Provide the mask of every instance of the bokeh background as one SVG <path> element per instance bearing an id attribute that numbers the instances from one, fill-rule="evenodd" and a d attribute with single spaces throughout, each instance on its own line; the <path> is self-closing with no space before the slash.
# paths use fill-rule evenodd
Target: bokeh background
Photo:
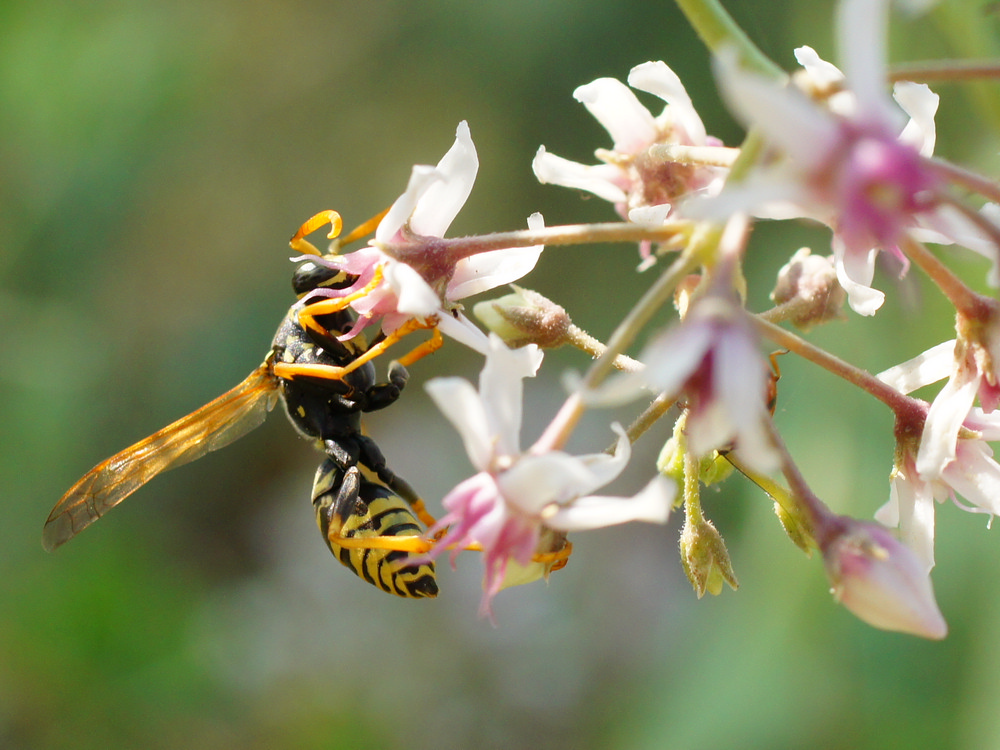
<path id="1" fill-rule="evenodd" d="M 155 481 L 70 545 L 50 556 L 39 545 L 42 522 L 59 496 L 93 464 L 232 387 L 259 363 L 291 298 L 287 239 L 310 214 L 335 207 L 353 227 L 401 194 L 413 163 L 435 163 L 451 144 L 457 122 L 468 119 L 482 161 L 478 184 L 451 234 L 516 229 L 536 209 L 551 224 L 613 218 L 608 204 L 534 181 L 529 165 L 538 145 L 585 162 L 608 137 L 571 96 L 574 87 L 604 75 L 624 78 L 635 63 L 663 58 L 681 75 L 712 133 L 735 145 L 741 133 L 717 100 L 703 47 L 670 1 L 383 0 L 361 3 L 312 0 L 8 1 L 0 3 L 0 461 L 0 748 L 887 748 L 1000 746 L 999 539 L 981 517 L 941 508 L 935 585 L 952 633 L 940 644 L 872 630 L 832 603 L 820 561 L 805 558 L 784 536 L 762 494 L 738 476 L 706 496 L 706 509 L 729 543 L 742 588 L 697 601 L 676 560 L 678 517 L 667 528 L 634 526 L 578 536 L 572 562 L 548 583 L 503 592 L 495 602 L 499 628 L 477 617 L 481 561 L 469 552 L 454 573 L 441 565 L 442 595 L 434 602 L 397 600 L 363 584 L 331 559 L 315 528 L 308 492 L 318 458 L 279 415 L 239 443 Z M 890 414 L 821 371 L 784 357 L 777 419 L 814 489 L 838 511 L 869 517 L 887 498 L 892 451 Z M 451 344 L 414 368 L 411 387 L 399 404 L 369 421 L 392 466 L 426 495 L 432 508 L 470 469 L 458 438 L 429 403 L 420 384 L 438 373 L 477 374 L 478 360 Z M 526 284 L 565 304 L 577 323 L 603 339 L 654 276 L 635 274 L 635 247 L 550 248 Z M 950 336 L 951 313 L 915 272 L 872 321 L 852 316 L 815 333 L 814 340 L 876 372 Z M 892 59 L 996 56 L 1000 23 L 993 2 L 946 0 L 926 18 L 894 22 Z M 731 0 L 725 4 L 766 52 L 790 68 L 792 47 L 807 43 L 834 60 L 830 0 Z M 939 152 L 995 175 L 1000 99 L 997 85 L 942 85 Z M 824 235 L 809 227 L 759 227 L 749 256 L 751 307 L 764 310 L 776 269 L 803 243 L 824 251 Z M 561 402 L 560 373 L 586 364 L 574 353 L 555 352 L 527 391 L 526 445 Z M 644 484 L 666 426 L 638 443 L 635 470 L 610 489 L 625 494 Z M 574 447 L 596 451 L 608 443 L 607 414 L 588 420 Z M 950 253 L 948 260 L 978 284 L 986 263 Z"/>

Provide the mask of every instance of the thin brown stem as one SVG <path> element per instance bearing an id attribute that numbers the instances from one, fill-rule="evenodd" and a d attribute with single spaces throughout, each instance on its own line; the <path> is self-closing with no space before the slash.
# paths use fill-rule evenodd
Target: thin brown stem
<path id="1" fill-rule="evenodd" d="M 900 243 L 908 258 L 932 280 L 955 307 L 958 313 L 971 319 L 985 319 L 992 309 L 993 302 L 969 288 L 964 282 L 921 243 L 905 234 Z"/>
<path id="2" fill-rule="evenodd" d="M 880 380 L 869 372 L 855 366 L 816 346 L 787 330 L 757 317 L 750 317 L 760 334 L 778 345 L 795 353 L 864 390 L 888 406 L 896 415 L 911 415 L 916 411 L 922 411 L 921 402 L 903 394 Z"/>

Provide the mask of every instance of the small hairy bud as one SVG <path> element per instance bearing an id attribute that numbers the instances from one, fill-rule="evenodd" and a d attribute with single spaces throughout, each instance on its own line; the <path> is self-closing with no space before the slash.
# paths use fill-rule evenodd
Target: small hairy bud
<path id="1" fill-rule="evenodd" d="M 805 247 L 798 250 L 778 273 L 777 283 L 770 297 L 777 304 L 799 302 L 789 319 L 798 327 L 806 331 L 815 325 L 844 318 L 841 309 L 848 296 L 837 279 L 836 271 L 832 258 L 812 255 L 810 249 Z"/>
<path id="2" fill-rule="evenodd" d="M 477 303 L 473 308 L 473 313 L 488 329 L 501 337 L 508 346 L 516 348 L 532 343 L 544 348 L 554 348 L 566 343 L 572 322 L 566 310 L 537 292 L 511 285 L 515 292 L 494 300 Z"/>
<path id="3" fill-rule="evenodd" d="M 699 599 L 707 592 L 715 596 L 720 594 L 725 583 L 735 590 L 739 587 L 726 546 L 720 534 L 710 521 L 702 518 L 693 522 L 689 520 L 685 525 L 680 538 L 680 549 L 683 568 Z"/>

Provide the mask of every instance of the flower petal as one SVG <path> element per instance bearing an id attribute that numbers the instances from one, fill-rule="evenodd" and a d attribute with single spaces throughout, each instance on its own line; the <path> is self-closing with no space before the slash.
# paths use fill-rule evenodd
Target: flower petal
<path id="1" fill-rule="evenodd" d="M 819 167 L 838 140 L 837 125 L 835 120 L 797 89 L 779 85 L 774 80 L 743 70 L 734 55 L 724 52 L 714 58 L 714 68 L 720 91 L 731 110 L 746 124 L 760 128 L 769 141 L 780 145 L 783 150 L 807 169 Z"/>
<path id="2" fill-rule="evenodd" d="M 578 87 L 573 94 L 576 99 L 585 105 L 588 110 L 608 132 L 614 141 L 613 149 L 618 152 L 634 154 L 644 150 L 656 140 L 658 132 L 654 118 L 627 86 L 613 78 L 600 78 L 588 84 Z"/>
<path id="3" fill-rule="evenodd" d="M 417 203 L 410 219 L 410 227 L 414 233 L 424 236 L 443 237 L 452 222 L 465 203 L 471 191 L 477 175 L 479 162 L 467 122 L 462 120 L 457 129 L 455 143 L 442 158 L 435 169 L 443 178 L 428 186 Z"/>
<path id="4" fill-rule="evenodd" d="M 954 352 L 956 343 L 954 339 L 932 347 L 914 358 L 879 373 L 876 377 L 883 382 L 901 392 L 907 394 L 922 387 L 949 377 L 955 366 Z"/>
<path id="5" fill-rule="evenodd" d="M 588 192 L 613 203 L 619 203 L 627 200 L 627 196 L 620 184 L 623 179 L 621 169 L 609 164 L 602 164 L 591 166 L 568 160 L 548 152 L 541 146 L 533 159 L 532 170 L 541 184 L 553 184 Z"/>
<path id="6" fill-rule="evenodd" d="M 415 165 L 412 170 L 410 178 L 405 192 L 393 204 L 376 229 L 375 238 L 375 243 L 387 243 L 393 240 L 396 235 L 410 218 L 414 211 L 418 201 L 426 192 L 433 183 L 443 179 L 443 175 L 434 168 L 426 165 Z"/>
<path id="7" fill-rule="evenodd" d="M 459 433 L 471 462 L 478 471 L 485 471 L 491 468 L 494 444 L 491 428 L 483 403 L 473 386 L 463 378 L 455 377 L 443 377 L 429 380 L 425 385 L 425 389 L 438 407 Z"/>
<path id="8" fill-rule="evenodd" d="M 537 245 L 523 248 L 506 248 L 478 254 L 462 260 L 456 265 L 454 275 L 449 283 L 447 296 L 449 300 L 459 300 L 520 279 L 534 268 L 545 245 Z M 544 229 L 544 221 L 541 214 L 537 212 L 528 217 L 528 228 L 533 230 Z"/>
<path id="9" fill-rule="evenodd" d="M 385 280 L 397 295 L 396 311 L 400 313 L 415 317 L 426 317 L 432 315 L 440 309 L 440 300 L 438 296 L 417 271 L 405 263 L 396 261 L 387 263 L 384 270 Z"/>
<path id="10" fill-rule="evenodd" d="M 895 84 L 893 97 L 900 106 L 911 118 L 899 136 L 899 140 L 916 148 L 922 156 L 929 157 L 934 153 L 936 130 L 934 118 L 937 111 L 940 98 L 927 85 L 904 81 Z"/>
<path id="11" fill-rule="evenodd" d="M 635 521 L 639 521 L 662 524 L 667 522 L 677 491 L 676 482 L 658 474 L 646 487 L 632 497 L 589 496 L 580 498 L 562 508 L 545 522 L 552 528 L 566 532 L 588 530 Z"/>
<path id="12" fill-rule="evenodd" d="M 543 358 L 543 352 L 533 344 L 512 351 L 496 334 L 490 334 L 490 349 L 479 380 L 479 390 L 498 455 L 515 457 L 519 452 L 519 437 L 522 413 L 523 378 L 534 376 Z"/>
<path id="13" fill-rule="evenodd" d="M 978 391 L 980 378 L 969 369 L 960 366 L 941 390 L 931 405 L 927 415 L 916 460 L 916 470 L 926 480 L 937 479 L 949 463 L 954 460 L 959 429 L 969 412 Z"/>
<path id="14" fill-rule="evenodd" d="M 664 100 L 669 106 L 669 115 L 675 124 L 679 125 L 684 132 L 685 138 L 680 140 L 690 145 L 704 145 L 707 137 L 705 127 L 679 77 L 662 60 L 640 64 L 632 69 L 628 78 L 629 86 L 655 95 Z"/>

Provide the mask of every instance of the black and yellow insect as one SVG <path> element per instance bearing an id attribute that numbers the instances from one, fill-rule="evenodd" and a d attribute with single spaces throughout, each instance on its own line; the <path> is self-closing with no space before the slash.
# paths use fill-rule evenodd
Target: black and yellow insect
<path id="1" fill-rule="evenodd" d="M 260 425 L 281 394 L 293 426 L 327 455 L 314 481 L 313 500 L 319 525 L 329 547 L 338 559 L 362 578 L 390 593 L 406 597 L 434 597 L 438 592 L 432 563 L 404 567 L 407 553 L 428 551 L 430 544 L 419 536 L 423 532 L 417 517 L 427 525 L 434 524 L 416 493 L 389 469 L 379 448 L 362 430 L 360 415 L 393 404 L 407 381 L 406 365 L 439 346 L 438 334 L 390 366 L 389 381 L 377 384 L 372 360 L 405 332 L 398 332 L 368 346 L 361 335 L 342 342 L 338 338 L 356 323 L 348 307 L 351 297 L 323 297 L 322 288 L 345 288 L 357 279 L 308 260 L 294 273 L 293 286 L 299 298 L 279 327 L 265 361 L 239 385 L 208 404 L 101 463 L 79 480 L 52 509 L 43 529 L 43 546 L 50 551 L 65 543 L 159 473 L 197 459 L 234 441 Z M 309 246 L 301 237 L 316 227 L 315 219 L 297 233 L 291 244 L 298 249 Z"/>

